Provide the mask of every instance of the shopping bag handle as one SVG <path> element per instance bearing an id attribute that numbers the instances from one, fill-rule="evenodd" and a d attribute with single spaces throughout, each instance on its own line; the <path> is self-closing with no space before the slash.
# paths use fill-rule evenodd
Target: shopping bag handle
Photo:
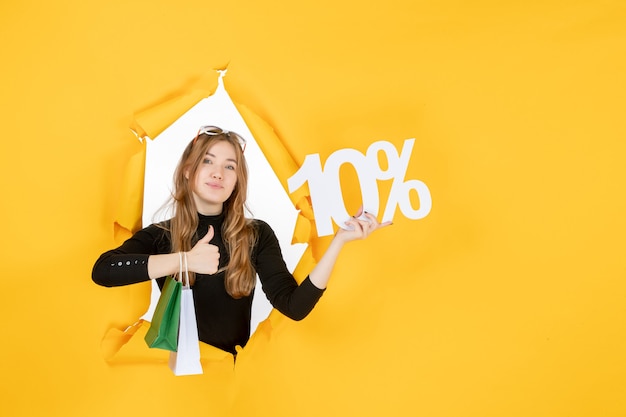
<path id="1" fill-rule="evenodd" d="M 176 278 L 177 282 L 179 279 L 182 283 L 183 267 L 183 256 L 181 252 L 178 252 L 179 258 L 179 272 L 177 277 Z"/>
<path id="2" fill-rule="evenodd" d="M 181 281 L 183 285 L 183 288 L 187 289 L 190 288 L 190 282 L 188 269 L 187 258 L 187 253 L 185 252 L 183 253 L 184 261 L 184 272 L 186 280 L 186 284 L 182 276 L 182 264 L 181 267 Z"/>

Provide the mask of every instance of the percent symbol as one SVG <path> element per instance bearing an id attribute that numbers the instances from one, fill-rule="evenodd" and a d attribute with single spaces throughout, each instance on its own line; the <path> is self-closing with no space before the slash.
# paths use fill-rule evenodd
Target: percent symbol
<path id="1" fill-rule="evenodd" d="M 367 153 L 367 159 L 378 163 L 379 171 L 378 179 L 383 180 L 393 179 L 392 185 L 383 216 L 382 221 L 384 222 L 392 220 L 395 214 L 395 210 L 398 205 L 403 215 L 410 219 L 415 220 L 423 218 L 429 214 L 432 207 L 432 201 L 429 189 L 424 182 L 414 179 L 406 181 L 405 178 L 414 144 L 415 139 L 407 139 L 404 143 L 400 156 L 392 144 L 388 142 L 380 141 L 369 146 Z M 388 163 L 387 169 L 383 170 L 378 161 L 378 152 L 385 152 Z M 419 208 L 413 208 L 410 197 L 411 190 L 415 190 L 419 198 Z"/>

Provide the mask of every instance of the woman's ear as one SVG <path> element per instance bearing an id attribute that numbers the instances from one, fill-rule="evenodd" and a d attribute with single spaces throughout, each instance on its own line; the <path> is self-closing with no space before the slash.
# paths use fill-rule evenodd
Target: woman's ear
<path id="1" fill-rule="evenodd" d="M 184 175 L 185 179 L 189 180 L 189 171 L 188 169 L 184 171 Z"/>

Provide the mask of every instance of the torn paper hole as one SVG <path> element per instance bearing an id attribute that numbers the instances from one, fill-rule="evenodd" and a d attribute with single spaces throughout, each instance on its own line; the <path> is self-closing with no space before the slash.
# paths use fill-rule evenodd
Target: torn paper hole
<path id="1" fill-rule="evenodd" d="M 150 224 L 171 217 L 171 213 L 160 210 L 171 195 L 173 173 L 185 146 L 197 133 L 199 127 L 205 125 L 213 125 L 236 132 L 244 137 L 247 142 L 245 154 L 249 170 L 248 191 L 248 204 L 252 217 L 266 221 L 275 231 L 288 268 L 293 272 L 306 248 L 306 244 L 291 244 L 293 234 L 297 217 L 297 213 L 286 192 L 225 89 L 223 79 L 226 71 L 220 71 L 218 86 L 214 94 L 202 100 L 152 140 L 147 141 L 144 187 L 143 214 L 142 219 L 144 227 Z M 257 277 L 257 289 L 253 297 L 251 332 L 254 332 L 260 322 L 268 316 L 272 307 L 261 290 L 261 286 Z M 150 322 L 160 294 L 157 284 L 153 281 L 152 286 L 151 302 L 148 310 L 141 318 Z"/>

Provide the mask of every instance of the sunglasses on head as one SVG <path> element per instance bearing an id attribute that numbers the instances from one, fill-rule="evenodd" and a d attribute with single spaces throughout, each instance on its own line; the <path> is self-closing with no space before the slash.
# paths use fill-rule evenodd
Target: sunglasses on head
<path id="1" fill-rule="evenodd" d="M 245 151 L 246 146 L 246 142 L 244 138 L 234 132 L 228 131 L 215 126 L 201 126 L 193 142 L 194 146 L 199 136 L 203 134 L 210 136 L 215 136 L 222 135 L 226 136 L 230 138 L 232 133 L 237 140 L 240 146 L 241 146 L 242 152 Z"/>

